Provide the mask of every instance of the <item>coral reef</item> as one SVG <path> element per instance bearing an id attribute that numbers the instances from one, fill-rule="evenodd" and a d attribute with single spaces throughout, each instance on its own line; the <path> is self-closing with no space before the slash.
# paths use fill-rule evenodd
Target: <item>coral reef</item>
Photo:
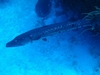
<path id="1" fill-rule="evenodd" d="M 82 14 L 87 14 L 83 19 L 87 20 L 91 20 L 99 16 L 97 15 L 100 15 L 100 8 L 97 7 L 97 6 L 93 6 L 97 9 L 96 10 L 88 13 L 84 13 Z"/>

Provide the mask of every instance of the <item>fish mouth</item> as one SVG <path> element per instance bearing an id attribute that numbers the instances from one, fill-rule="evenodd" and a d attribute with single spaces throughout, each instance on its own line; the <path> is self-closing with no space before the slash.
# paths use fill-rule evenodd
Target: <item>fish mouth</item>
<path id="1" fill-rule="evenodd" d="M 15 45 L 10 42 L 9 41 L 6 45 L 6 47 L 17 47 Z"/>
<path id="2" fill-rule="evenodd" d="M 22 46 L 22 44 L 15 43 L 12 41 L 11 41 L 7 43 L 6 46 L 7 47 L 15 47 Z"/>
<path id="3" fill-rule="evenodd" d="M 23 45 L 13 45 L 9 43 L 8 44 L 7 42 L 6 47 L 18 47 Z"/>
<path id="4" fill-rule="evenodd" d="M 10 46 L 8 42 L 6 45 L 6 47 L 12 47 L 11 44 Z"/>
<path id="5" fill-rule="evenodd" d="M 12 42 L 8 42 L 6 45 L 6 47 L 13 47 L 11 43 Z"/>

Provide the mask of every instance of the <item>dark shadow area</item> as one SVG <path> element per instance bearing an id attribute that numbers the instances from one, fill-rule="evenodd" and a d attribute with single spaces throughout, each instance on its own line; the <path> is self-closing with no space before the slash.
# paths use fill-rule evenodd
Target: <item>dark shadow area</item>
<path id="1" fill-rule="evenodd" d="M 43 17 L 47 16 L 50 12 L 51 8 L 51 1 L 49 0 L 38 0 L 38 1 L 35 7 L 35 12 L 36 12 L 38 17 Z"/>
<path id="2" fill-rule="evenodd" d="M 85 16 L 81 14 L 83 13 L 87 13 L 92 11 L 95 10 L 94 6 L 96 6 L 100 7 L 100 0 L 56 0 L 56 6 L 54 7 L 58 7 L 61 6 L 63 10 L 62 13 L 62 14 L 66 14 L 67 12 L 71 10 L 72 12 L 73 10 L 73 20 L 75 17 L 74 18 L 75 14 L 77 16 L 76 19 L 81 19 Z"/>
<path id="3" fill-rule="evenodd" d="M 63 14 L 67 15 L 65 16 L 68 17 L 68 11 L 71 11 L 72 13 L 71 12 L 72 16 L 70 19 L 73 21 L 77 21 L 75 20 L 82 19 L 84 16 L 85 15 L 81 13 L 87 13 L 92 11 L 95 10 L 94 6 L 96 6 L 100 7 L 100 0 L 54 0 L 54 4 L 55 4 L 54 8 L 56 9 L 56 8 L 60 9 L 58 8 L 61 7 L 62 11 L 59 11 L 61 12 L 54 10 L 56 11 L 56 15 L 59 16 Z M 38 1 L 35 8 L 36 14 L 37 12 L 38 17 L 45 17 L 50 13 L 53 0 L 38 0 Z"/>

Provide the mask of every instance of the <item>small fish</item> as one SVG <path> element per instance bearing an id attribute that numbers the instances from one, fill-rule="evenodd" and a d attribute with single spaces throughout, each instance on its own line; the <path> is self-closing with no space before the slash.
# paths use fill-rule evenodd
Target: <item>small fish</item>
<path id="1" fill-rule="evenodd" d="M 63 22 L 49 25 L 41 27 L 34 29 L 31 30 L 21 34 L 16 37 L 11 41 L 6 44 L 6 47 L 15 47 L 22 46 L 30 42 L 32 43 L 33 41 L 38 40 L 43 37 L 49 36 L 49 35 L 61 32 L 65 31 L 69 31 L 84 27 L 91 27 L 91 25 L 90 21 L 86 22 L 88 21 L 77 21 L 75 22 Z"/>

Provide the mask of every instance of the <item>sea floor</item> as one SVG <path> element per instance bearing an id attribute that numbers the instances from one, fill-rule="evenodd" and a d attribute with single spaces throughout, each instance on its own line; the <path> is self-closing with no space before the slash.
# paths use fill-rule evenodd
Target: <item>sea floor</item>
<path id="1" fill-rule="evenodd" d="M 13 0 L 8 1 L 8 0 L 1 4 L 0 6 L 0 36 L 1 34 L 0 41 L 0 75 L 100 75 L 100 45 L 99 47 L 100 41 L 100 35 L 94 36 L 92 34 L 87 31 L 80 35 L 78 34 L 82 33 L 77 30 L 75 31 L 68 31 L 61 33 L 46 37 L 46 40 L 44 41 L 41 39 L 20 47 L 13 47 L 9 48 L 5 47 L 7 42 L 8 42 L 18 35 L 32 29 L 40 26 L 39 23 L 40 18 L 38 17 L 37 16 L 34 10 L 37 0 L 19 0 L 21 1 L 15 0 L 11 1 Z M 52 15 L 53 11 L 51 14 L 51 17 L 50 15 L 46 21 L 45 19 L 45 24 L 55 23 L 54 19 L 56 19 L 56 22 L 59 22 L 63 19 L 60 19 L 64 16 L 56 17 L 55 18 L 54 14 Z"/>

